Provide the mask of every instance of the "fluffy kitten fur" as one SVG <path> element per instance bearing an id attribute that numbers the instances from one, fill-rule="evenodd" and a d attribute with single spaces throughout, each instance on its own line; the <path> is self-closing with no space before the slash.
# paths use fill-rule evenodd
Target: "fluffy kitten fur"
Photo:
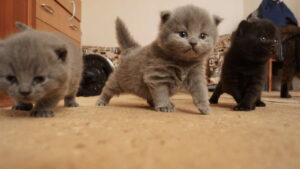
<path id="1" fill-rule="evenodd" d="M 284 58 L 283 65 L 282 73 L 281 86 L 281 92 L 280 96 L 283 98 L 290 98 L 292 97 L 289 92 L 289 87 L 292 86 L 292 81 L 295 76 L 299 78 L 300 78 L 300 28 L 294 25 L 288 25 L 279 28 L 281 38 L 283 42 L 283 54 Z"/>
<path id="2" fill-rule="evenodd" d="M 257 20 L 255 19 L 251 21 L 242 21 L 238 27 L 232 38 L 232 44 L 228 52 L 225 57 L 224 63 L 222 69 L 221 79 L 210 99 L 210 103 L 214 104 L 218 103 L 218 100 L 221 94 L 227 93 L 233 96 L 238 105 L 234 107 L 234 110 L 239 111 L 247 111 L 255 109 L 256 106 L 266 106 L 261 100 L 261 95 L 265 81 L 267 69 L 267 64 L 269 57 L 279 53 L 278 32 L 276 28 L 271 21 L 262 19 L 263 20 Z"/>
<path id="3" fill-rule="evenodd" d="M 31 116 L 38 117 L 49 117 L 53 116 L 53 109 L 59 101 L 63 98 L 67 107 L 74 107 L 78 106 L 75 100 L 75 95 L 79 86 L 83 66 L 81 53 L 70 40 L 63 36 L 57 34 L 37 31 L 27 27 L 23 24 L 17 22 L 17 26 L 24 31 L 13 35 L 4 40 L 0 41 L 0 90 L 7 92 L 9 96 L 16 100 L 16 104 L 13 108 L 17 110 L 31 110 Z M 33 103 L 35 103 L 35 107 L 33 109 Z"/>
<path id="4" fill-rule="evenodd" d="M 122 52 L 121 62 L 117 69 L 111 74 L 96 105 L 102 106 L 106 105 L 113 96 L 123 93 L 132 93 L 147 100 L 148 104 L 153 107 L 156 111 L 169 112 L 175 111 L 175 108 L 169 97 L 182 87 L 186 88 L 191 94 L 195 104 L 201 113 L 208 114 L 211 112 L 208 100 L 208 93 L 205 75 L 205 69 L 206 59 L 208 55 L 212 50 L 215 44 L 218 35 L 217 30 L 217 26 L 220 22 L 220 18 L 211 16 L 203 9 L 190 5 L 176 8 L 173 12 L 165 11 L 161 13 L 161 21 L 159 29 L 159 34 L 156 40 L 148 46 L 142 47 L 132 39 L 123 23 L 120 19 L 116 20 L 117 39 Z"/>

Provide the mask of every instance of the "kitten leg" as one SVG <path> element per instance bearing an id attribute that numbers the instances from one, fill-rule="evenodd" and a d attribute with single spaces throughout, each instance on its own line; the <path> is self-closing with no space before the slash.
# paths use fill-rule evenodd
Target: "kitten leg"
<path id="1" fill-rule="evenodd" d="M 54 107 L 55 107 L 62 97 L 61 95 L 55 95 L 50 97 L 44 98 L 38 101 L 35 106 L 30 115 L 33 117 L 52 117 L 54 116 L 53 111 Z"/>
<path id="2" fill-rule="evenodd" d="M 154 107 L 154 104 L 152 99 L 147 99 L 147 102 L 150 107 Z"/>
<path id="3" fill-rule="evenodd" d="M 12 107 L 13 110 L 17 110 L 28 111 L 32 110 L 33 106 L 33 104 L 31 103 L 23 103 L 19 101 L 17 101 L 15 106 Z"/>
<path id="4" fill-rule="evenodd" d="M 247 111 L 254 110 L 256 105 L 257 100 L 260 96 L 262 91 L 262 85 L 259 83 L 255 83 L 253 84 L 247 88 L 243 97 L 239 103 L 237 103 L 239 104 L 232 109 L 235 111 Z"/>
<path id="5" fill-rule="evenodd" d="M 213 94 L 209 100 L 210 104 L 217 104 L 220 96 L 223 94 L 221 83 L 218 83 L 218 84 L 215 89 L 213 93 Z"/>
<path id="6" fill-rule="evenodd" d="M 281 90 L 280 97 L 283 98 L 289 98 L 293 97 L 289 94 L 288 83 L 283 83 L 281 86 Z"/>
<path id="7" fill-rule="evenodd" d="M 151 95 L 153 99 L 153 104 L 156 111 L 165 112 L 173 112 L 175 111 L 175 107 L 173 103 L 171 103 L 169 96 L 169 90 L 168 86 L 164 85 L 159 85 L 161 86 L 153 86 L 149 87 Z M 151 103 L 150 101 L 150 103 L 148 102 L 150 105 Z"/>
<path id="8" fill-rule="evenodd" d="M 202 114 L 210 114 L 211 112 L 211 110 L 208 99 L 208 90 L 206 82 L 205 77 L 201 72 L 197 72 L 198 70 L 195 71 L 190 73 L 190 74 L 188 77 L 187 83 L 185 83 L 186 87 L 187 90 L 191 93 L 193 100 L 194 105 L 195 105 Z"/>
<path id="9" fill-rule="evenodd" d="M 256 104 L 256 107 L 265 107 L 266 105 L 263 101 L 262 102 L 260 97 L 259 100 L 258 98 L 255 104 Z"/>
<path id="10" fill-rule="evenodd" d="M 96 103 L 96 105 L 101 106 L 106 106 L 109 102 L 111 98 L 115 95 L 118 95 L 123 92 L 122 91 L 120 87 L 116 78 L 115 73 L 112 73 L 109 78 L 104 87 L 99 98 Z"/>
<path id="11" fill-rule="evenodd" d="M 76 99 L 74 95 L 68 95 L 70 96 L 65 96 L 64 101 L 64 106 L 67 107 L 78 107 L 79 105 L 76 101 Z"/>
<path id="12" fill-rule="evenodd" d="M 233 86 L 233 90 L 227 93 L 230 93 L 238 105 L 241 101 L 242 99 L 242 97 L 241 91 L 239 91 L 237 87 L 235 89 Z"/>

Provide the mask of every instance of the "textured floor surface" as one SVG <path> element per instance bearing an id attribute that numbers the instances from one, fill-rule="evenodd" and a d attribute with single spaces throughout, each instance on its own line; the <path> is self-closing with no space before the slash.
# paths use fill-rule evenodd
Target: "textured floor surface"
<path id="1" fill-rule="evenodd" d="M 0 109 L 0 169 L 7 169 L 88 169 L 96 168 L 107 169 L 214 169 L 220 168 L 225 169 L 300 169 L 300 92 L 293 92 L 293 99 L 278 99 L 279 92 L 265 93 L 263 99 L 267 104 L 267 108 L 258 108 L 254 111 L 246 112 L 235 112 L 230 109 L 235 105 L 232 98 L 226 94 L 221 98 L 220 104 L 212 107 L 213 114 L 205 116 L 198 114 L 189 95 L 183 94 L 176 95 L 172 99 L 178 109 L 174 113 L 162 113 L 151 110 L 143 100 L 131 95 L 124 95 L 112 99 L 111 104 L 106 107 L 98 107 L 94 106 L 97 97 L 83 98 L 77 100 L 82 106 L 78 108 L 64 108 L 60 102 L 54 118 L 29 118 L 27 112 L 13 111 L 6 109 Z"/>

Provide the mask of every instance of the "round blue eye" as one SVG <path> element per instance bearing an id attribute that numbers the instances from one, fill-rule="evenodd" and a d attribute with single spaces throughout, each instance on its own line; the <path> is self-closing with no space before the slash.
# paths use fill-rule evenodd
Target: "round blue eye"
<path id="1" fill-rule="evenodd" d="M 37 76 L 35 77 L 34 77 L 33 81 L 35 82 L 33 83 L 40 84 L 38 83 L 43 83 L 45 81 L 45 77 L 41 76 Z"/>
<path id="2" fill-rule="evenodd" d="M 179 36 L 183 38 L 187 37 L 188 35 L 188 33 L 184 31 L 180 32 L 179 31 Z"/>
<path id="3" fill-rule="evenodd" d="M 207 34 L 205 33 L 201 33 L 199 37 L 199 38 L 203 40 L 207 38 Z"/>
<path id="4" fill-rule="evenodd" d="M 6 80 L 13 84 L 18 82 L 17 78 L 15 76 L 9 75 L 7 77 L 6 75 Z"/>

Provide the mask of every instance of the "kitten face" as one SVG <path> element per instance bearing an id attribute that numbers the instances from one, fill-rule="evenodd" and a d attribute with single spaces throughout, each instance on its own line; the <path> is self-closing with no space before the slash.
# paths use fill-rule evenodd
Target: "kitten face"
<path id="1" fill-rule="evenodd" d="M 248 60 L 259 61 L 263 61 L 267 60 L 270 56 L 279 56 L 280 50 L 279 37 L 279 33 L 277 29 L 271 21 L 260 19 L 262 20 L 253 20 L 249 22 L 245 21 L 241 22 L 236 33 L 236 38 L 238 42 L 244 45 L 244 47 L 247 47 L 246 51 L 252 51 L 253 55 L 250 56 L 252 57 L 247 58 Z"/>
<path id="2" fill-rule="evenodd" d="M 26 37 L 19 39 L 6 40 L 0 48 L 0 90 L 5 91 L 13 98 L 18 101 L 26 103 L 33 102 L 37 101 L 57 89 L 61 87 L 67 79 L 67 75 L 65 69 L 63 65 L 66 54 L 66 50 L 62 47 L 63 48 L 54 47 L 50 47 L 42 42 L 40 41 L 33 41 Z"/>
<path id="3" fill-rule="evenodd" d="M 213 17 L 209 15 L 206 11 L 200 8 L 193 6 L 186 6 L 178 8 L 172 12 L 161 12 L 161 21 L 159 38 L 160 46 L 167 52 L 174 57 L 177 57 L 177 59 L 186 60 L 196 60 L 201 58 L 205 56 L 210 53 L 214 46 L 216 42 L 217 36 L 217 25 L 220 21 L 219 18 Z"/>

